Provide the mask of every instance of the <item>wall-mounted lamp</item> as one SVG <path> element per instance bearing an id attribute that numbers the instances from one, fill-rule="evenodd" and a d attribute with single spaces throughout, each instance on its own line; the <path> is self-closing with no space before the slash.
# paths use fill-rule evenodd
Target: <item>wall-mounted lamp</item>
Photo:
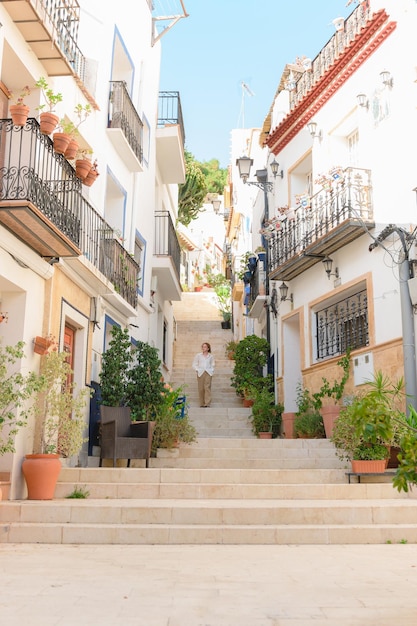
<path id="1" fill-rule="evenodd" d="M 338 269 L 336 266 L 334 274 L 333 272 L 332 274 L 332 269 L 333 261 L 330 257 L 326 256 L 322 261 L 326 273 L 327 273 L 329 281 L 331 276 L 333 276 L 337 279 L 340 278 Z"/>
<path id="2" fill-rule="evenodd" d="M 213 206 L 214 212 L 217 214 L 219 214 L 219 212 L 221 204 L 221 200 L 219 199 L 212 199 L 211 202 Z"/>
<path id="3" fill-rule="evenodd" d="M 383 70 L 380 74 L 381 79 L 383 84 L 384 85 L 390 88 L 394 87 L 393 86 L 393 78 L 388 70 Z"/>
<path id="4" fill-rule="evenodd" d="M 229 210 L 225 208 L 225 209 L 224 213 L 221 213 L 220 210 L 221 204 L 221 200 L 217 198 L 213 198 L 212 200 L 211 198 L 211 203 L 213 206 L 214 213 L 219 216 L 223 216 L 225 221 L 227 221 L 229 217 Z"/>
<path id="5" fill-rule="evenodd" d="M 282 180 L 283 178 L 283 172 L 282 168 L 279 172 L 279 164 L 276 160 L 275 157 L 274 159 L 270 164 L 271 170 L 274 177 L 275 179 L 277 176 L 277 175 L 281 177 Z"/>
<path id="6" fill-rule="evenodd" d="M 317 123 L 313 121 L 311 121 L 307 123 L 307 128 L 310 134 L 313 139 L 318 138 L 320 141 L 322 138 L 322 133 L 321 129 L 317 131 Z"/>
<path id="7" fill-rule="evenodd" d="M 293 296 L 292 292 L 288 297 L 288 287 L 283 281 L 279 287 L 280 295 L 280 300 L 283 301 L 288 301 L 293 302 Z"/>
<path id="8" fill-rule="evenodd" d="M 254 160 L 249 157 L 243 156 L 236 160 L 236 164 L 238 168 L 240 178 L 242 179 L 245 184 L 253 185 L 261 189 L 265 192 L 273 192 L 273 183 L 267 180 L 268 176 L 267 169 L 258 170 L 256 171 L 257 181 L 248 181 L 250 170 Z M 275 178 L 278 173 L 279 164 L 274 160 L 271 164 L 271 170 Z M 283 178 L 283 174 L 282 172 L 278 174 Z M 276 173 L 273 173 L 275 169 Z"/>
<path id="9" fill-rule="evenodd" d="M 361 93 L 356 96 L 357 97 L 357 101 L 359 106 L 368 109 L 369 107 L 369 102 L 367 98 L 366 94 Z"/>

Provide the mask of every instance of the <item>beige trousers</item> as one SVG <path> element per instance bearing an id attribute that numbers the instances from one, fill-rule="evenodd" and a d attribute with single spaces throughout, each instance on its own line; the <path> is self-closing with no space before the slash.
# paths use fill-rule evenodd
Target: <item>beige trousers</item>
<path id="1" fill-rule="evenodd" d="M 211 387 L 212 377 L 207 372 L 203 372 L 202 376 L 197 376 L 198 387 L 199 399 L 200 406 L 209 406 L 211 402 Z"/>

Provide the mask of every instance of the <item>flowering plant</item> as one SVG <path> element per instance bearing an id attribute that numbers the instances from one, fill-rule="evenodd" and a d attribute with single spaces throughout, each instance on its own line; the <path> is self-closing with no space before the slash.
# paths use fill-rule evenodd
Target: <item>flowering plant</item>
<path id="1" fill-rule="evenodd" d="M 12 101 L 16 104 L 23 104 L 26 97 L 30 95 L 31 91 L 29 85 L 28 87 L 27 85 L 23 87 L 18 95 L 14 94 L 14 92 L 9 92 L 9 96 Z"/>

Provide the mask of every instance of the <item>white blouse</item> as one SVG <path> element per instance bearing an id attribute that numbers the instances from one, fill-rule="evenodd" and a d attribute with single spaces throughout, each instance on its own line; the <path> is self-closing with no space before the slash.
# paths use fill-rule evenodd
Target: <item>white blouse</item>
<path id="1" fill-rule="evenodd" d="M 210 352 L 205 357 L 203 353 L 198 353 L 194 358 L 192 366 L 197 373 L 199 377 L 206 371 L 211 376 L 213 376 L 215 364 L 214 356 Z"/>

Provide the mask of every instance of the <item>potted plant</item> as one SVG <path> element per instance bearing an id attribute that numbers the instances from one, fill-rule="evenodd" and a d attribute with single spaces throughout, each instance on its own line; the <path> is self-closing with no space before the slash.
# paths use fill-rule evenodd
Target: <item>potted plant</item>
<path id="1" fill-rule="evenodd" d="M 374 379 L 368 382 L 365 389 L 354 396 L 349 404 L 342 409 L 334 427 L 331 439 L 335 446 L 337 456 L 343 460 L 357 461 L 370 460 L 368 461 L 380 460 L 381 445 L 385 447 L 384 462 L 384 467 L 380 470 L 371 469 L 367 471 L 384 471 L 389 454 L 389 448 L 393 441 L 402 440 L 406 425 L 400 406 L 404 402 L 403 381 L 401 377 L 395 384 L 379 371 L 374 374 Z M 354 469 L 352 464 L 353 471 L 366 471 Z"/>
<path id="2" fill-rule="evenodd" d="M 117 325 L 113 325 L 111 332 L 111 340 L 108 348 L 102 355 L 102 360 L 101 369 L 99 377 L 100 381 L 100 392 L 101 398 L 100 403 L 106 406 L 115 407 L 126 406 L 127 400 L 128 373 L 131 367 L 133 358 L 132 349 L 132 345 L 129 332 L 127 328 L 123 329 Z"/>
<path id="3" fill-rule="evenodd" d="M 13 345 L 0 346 L 0 455 L 15 451 L 14 444 L 15 437 L 19 429 L 27 425 L 28 418 L 34 411 L 33 405 L 28 404 L 43 384 L 43 377 L 33 372 L 23 374 L 19 365 L 20 361 L 25 357 L 24 349 L 25 343 L 20 341 Z"/>
<path id="4" fill-rule="evenodd" d="M 243 390 L 246 386 L 251 385 L 259 389 L 270 384 L 270 377 L 263 377 L 263 370 L 267 363 L 269 355 L 269 342 L 264 338 L 259 337 L 256 335 L 249 335 L 237 343 L 235 354 L 235 361 L 231 383 L 232 387 L 234 387 L 238 395 L 243 395 Z"/>
<path id="5" fill-rule="evenodd" d="M 61 467 L 60 456 L 68 458 L 77 454 L 86 440 L 84 434 L 86 427 L 85 418 L 85 408 L 91 391 L 87 387 L 77 391 L 76 386 L 72 379 L 72 371 L 66 352 L 59 352 L 55 350 L 44 356 L 41 369 L 42 379 L 42 386 L 37 390 L 34 410 L 36 419 L 34 453 L 26 455 L 22 465 L 22 470 L 28 489 L 28 499 L 41 500 L 49 500 L 53 498 L 57 481 Z"/>
<path id="6" fill-rule="evenodd" d="M 294 431 L 296 438 L 325 438 L 325 433 L 323 419 L 319 411 L 308 411 L 298 415 L 296 415 L 294 422 Z"/>
<path id="7" fill-rule="evenodd" d="M 64 99 L 60 92 L 56 93 L 50 88 L 45 78 L 41 76 L 35 84 L 36 87 L 40 89 L 43 95 L 45 103 L 36 108 L 40 111 L 40 127 L 41 133 L 49 135 L 54 131 L 60 118 L 55 113 L 56 105 Z M 44 110 L 46 108 L 49 110 Z"/>
<path id="8" fill-rule="evenodd" d="M 345 354 L 338 360 L 337 364 L 342 370 L 342 375 L 339 381 L 335 379 L 332 384 L 324 376 L 322 379 L 322 384 L 320 388 L 317 392 L 312 393 L 312 398 L 315 409 L 320 411 L 322 415 L 327 439 L 331 437 L 335 422 L 337 420 L 341 407 L 340 402 L 343 396 L 348 379 L 350 375 L 350 357 L 351 351 L 349 348 Z M 323 403 L 323 400 L 327 398 L 333 402 Z"/>
<path id="9" fill-rule="evenodd" d="M 77 118 L 77 122 L 74 122 L 66 117 L 60 120 L 53 135 L 54 149 L 58 154 L 62 154 L 69 160 L 74 159 L 77 154 L 79 148 L 79 144 L 76 138 L 79 126 L 85 121 L 92 111 L 90 103 L 85 105 L 79 104 L 75 107 L 74 112 Z"/>
<path id="10" fill-rule="evenodd" d="M 24 103 L 24 99 L 31 94 L 30 86 L 25 85 L 16 97 L 13 92 L 9 92 L 9 96 L 13 103 L 9 108 L 13 123 L 16 126 L 24 126 L 27 120 L 30 110 L 29 106 Z"/>
<path id="11" fill-rule="evenodd" d="M 238 342 L 234 340 L 231 340 L 225 344 L 225 354 L 228 358 L 230 360 L 234 360 L 235 351 L 238 344 Z"/>
<path id="12" fill-rule="evenodd" d="M 92 161 L 92 154 L 91 150 L 82 149 L 77 152 L 75 163 L 75 172 L 77 177 L 84 181 L 89 173 L 93 166 Z"/>
<path id="13" fill-rule="evenodd" d="M 231 329 L 231 285 L 230 281 L 226 279 L 223 275 L 219 275 L 216 280 L 214 284 L 214 290 L 216 297 L 218 307 L 220 313 L 222 317 L 221 327 L 224 329 Z"/>
<path id="14" fill-rule="evenodd" d="M 186 410 L 178 413 L 177 405 L 178 399 L 184 395 L 183 387 L 173 389 L 169 384 L 165 384 L 162 394 L 162 401 L 159 405 L 155 415 L 155 426 L 152 444 L 152 455 L 156 456 L 158 448 L 171 449 L 176 447 L 181 443 L 191 443 L 196 441 L 197 435 L 197 431 L 190 421 L 188 414 Z"/>
<path id="15" fill-rule="evenodd" d="M 253 434 L 260 438 L 265 438 L 264 433 L 268 433 L 268 438 L 277 437 L 279 433 L 281 425 L 283 408 L 282 404 L 275 404 L 274 393 L 265 387 L 256 393 L 252 408 L 251 421 Z"/>
<path id="16" fill-rule="evenodd" d="M 87 175 L 83 181 L 83 185 L 90 187 L 96 180 L 99 175 L 98 168 L 97 160 L 96 159 L 92 165 L 92 166 Z"/>

